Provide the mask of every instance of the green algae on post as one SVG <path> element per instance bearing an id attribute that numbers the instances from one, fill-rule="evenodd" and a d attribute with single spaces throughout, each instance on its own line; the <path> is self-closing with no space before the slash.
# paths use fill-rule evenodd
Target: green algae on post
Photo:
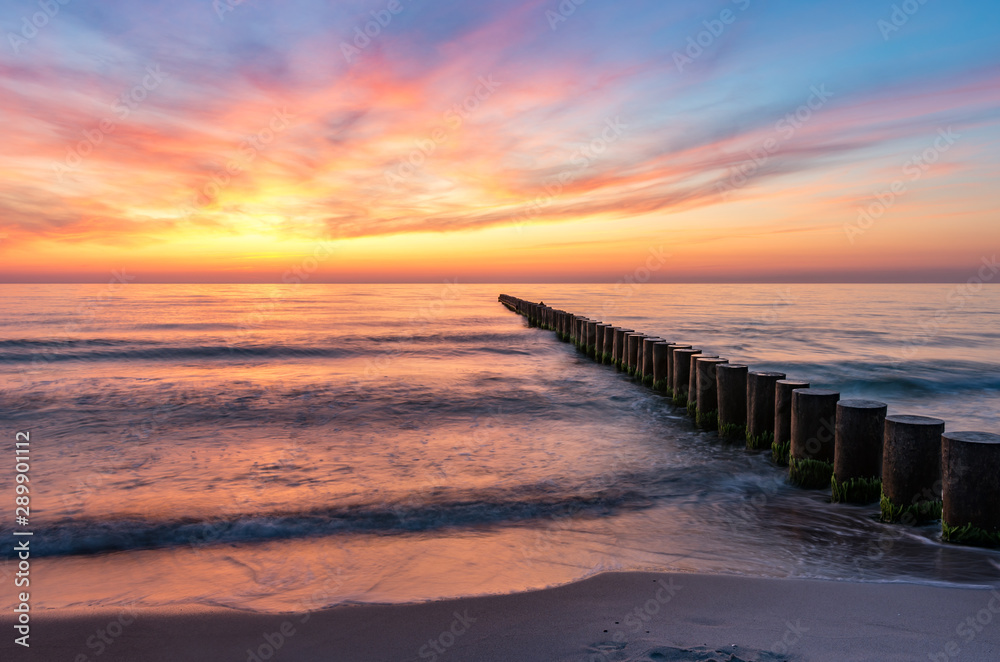
<path id="1" fill-rule="evenodd" d="M 720 437 L 730 441 L 743 441 L 746 435 L 747 413 L 747 381 L 748 365 L 727 363 L 717 365 L 715 369 L 718 408 L 718 416 L 717 425 Z"/>
<path id="2" fill-rule="evenodd" d="M 790 456 L 788 460 L 790 482 L 794 485 L 808 489 L 821 489 L 829 486 L 833 472 L 833 464 L 829 461 L 804 458 L 798 458 Z"/>
<path id="3" fill-rule="evenodd" d="M 942 437 L 945 425 L 943 420 L 924 416 L 892 415 L 885 418 L 882 472 L 882 497 L 881 501 L 883 521 L 898 521 L 909 512 L 917 523 L 940 518 L 942 505 L 941 486 Z"/>
<path id="4" fill-rule="evenodd" d="M 1000 547 L 1000 531 L 987 531 L 968 523 L 963 526 L 954 527 L 943 521 L 942 522 L 942 540 L 949 543 L 988 547 Z"/>
<path id="5" fill-rule="evenodd" d="M 881 479 L 876 477 L 870 478 L 852 478 L 842 482 L 838 481 L 836 475 L 832 475 L 830 480 L 831 486 L 831 501 L 835 503 L 844 503 L 867 504 L 879 501 L 881 493 Z"/>
<path id="6" fill-rule="evenodd" d="M 942 470 L 943 474 L 942 497 L 942 532 L 944 541 L 970 545 L 991 546 L 1000 546 L 1000 435 L 985 432 L 964 431 L 943 433 L 942 438 Z"/>
<path id="7" fill-rule="evenodd" d="M 718 425 L 718 432 L 720 437 L 727 440 L 739 440 L 744 438 L 746 433 L 746 426 L 742 425 L 721 422 L 721 418 Z"/>
<path id="8" fill-rule="evenodd" d="M 884 493 L 884 483 L 880 501 L 881 521 L 889 523 L 897 522 L 910 525 L 917 525 L 935 521 L 941 518 L 942 508 L 942 500 L 916 500 L 908 506 L 896 504 Z"/>
<path id="9" fill-rule="evenodd" d="M 774 435 L 773 431 L 764 431 L 756 435 L 751 435 L 749 425 L 746 427 L 746 447 L 751 450 L 764 450 L 771 449 L 774 439 Z"/>
<path id="10" fill-rule="evenodd" d="M 753 450 L 769 449 L 774 439 L 776 382 L 787 377 L 783 372 L 749 371 L 747 375 L 747 423 L 746 434 L 747 448 Z"/>
<path id="11" fill-rule="evenodd" d="M 831 484 L 833 502 L 873 503 L 879 500 L 881 492 L 882 446 L 887 405 L 879 401 L 859 399 L 847 399 L 837 403 L 836 433 L 834 455 L 834 477 Z"/>
<path id="12" fill-rule="evenodd" d="M 771 447 L 772 451 L 772 458 L 774 462 L 780 466 L 787 466 L 789 461 L 790 441 L 780 442 L 776 439 L 772 443 Z"/>
<path id="13" fill-rule="evenodd" d="M 792 390 L 791 435 L 789 453 L 789 478 L 793 484 L 808 488 L 828 488 L 833 470 L 835 436 L 836 406 L 840 393 L 824 389 L 806 388 Z"/>
<path id="14" fill-rule="evenodd" d="M 704 430 L 715 430 L 719 425 L 719 400 L 718 381 L 716 377 L 716 371 L 721 363 L 729 363 L 729 359 L 707 358 L 698 358 L 696 363 L 697 375 L 696 382 L 698 390 L 694 400 L 697 404 L 695 411 L 695 423 Z"/>
<path id="15" fill-rule="evenodd" d="M 778 380 L 775 385 L 774 432 L 774 440 L 772 446 L 772 455 L 777 463 L 782 466 L 787 465 L 791 434 L 791 424 L 792 394 L 795 389 L 808 388 L 809 382 L 790 380 Z M 774 445 L 779 450 L 775 453 Z"/>

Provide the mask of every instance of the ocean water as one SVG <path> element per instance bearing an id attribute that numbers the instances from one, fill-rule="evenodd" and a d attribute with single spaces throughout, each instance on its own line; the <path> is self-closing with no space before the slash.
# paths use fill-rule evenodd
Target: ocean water
<path id="1" fill-rule="evenodd" d="M 876 508 L 829 504 L 827 493 L 791 488 L 766 454 L 752 453 L 694 429 L 683 413 L 612 367 L 598 366 L 547 331 L 532 328 L 496 301 L 502 292 L 695 345 L 760 369 L 776 369 L 850 396 L 881 398 L 893 412 L 945 418 L 948 429 L 1000 430 L 1000 288 L 929 285 L 465 285 L 0 285 L 0 417 L 11 443 L 18 429 L 31 432 L 32 593 L 35 607 L 205 604 L 275 612 L 354 602 L 401 602 L 518 591 L 570 582 L 604 570 L 646 569 L 767 576 L 982 585 L 1000 577 L 1000 552 L 941 544 L 936 525 L 914 528 L 879 524 Z M 0 473 L 0 494 L 13 494 L 13 459 Z M 15 569 L 8 545 L 0 559 L 4 586 Z M 0 600 L 13 605 L 13 587 Z M 9 518 L 0 535 L 10 539 Z"/>

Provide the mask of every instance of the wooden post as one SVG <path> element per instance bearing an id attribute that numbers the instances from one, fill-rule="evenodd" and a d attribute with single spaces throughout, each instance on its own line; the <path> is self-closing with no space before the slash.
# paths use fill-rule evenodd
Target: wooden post
<path id="1" fill-rule="evenodd" d="M 728 363 L 728 359 L 703 357 L 696 360 L 696 380 L 697 388 L 695 400 L 696 404 L 695 413 L 695 420 L 698 427 L 708 430 L 716 430 L 718 423 L 718 411 L 717 366 L 724 363 Z"/>
<path id="2" fill-rule="evenodd" d="M 672 399 L 674 392 L 673 377 L 674 363 L 674 351 L 678 349 L 690 349 L 691 345 L 677 344 L 669 344 L 667 347 L 667 360 L 665 394 Z"/>
<path id="3" fill-rule="evenodd" d="M 942 440 L 945 424 L 943 420 L 923 416 L 894 415 L 886 417 L 883 447 L 881 512 L 883 521 L 916 524 L 940 519 L 941 514 L 941 474 Z"/>
<path id="4" fill-rule="evenodd" d="M 618 328 L 616 331 L 614 340 L 613 361 L 614 365 L 620 370 L 626 370 L 627 346 L 627 336 L 634 331 L 632 329 Z"/>
<path id="5" fill-rule="evenodd" d="M 774 441 L 772 445 L 772 458 L 780 467 L 788 464 L 791 439 L 791 428 L 792 394 L 795 389 L 806 388 L 810 386 L 808 382 L 789 380 L 778 380 L 775 384 L 775 410 Z"/>
<path id="6" fill-rule="evenodd" d="M 584 353 L 591 357 L 594 357 L 596 346 L 596 330 L 598 322 L 588 319 L 585 328 L 585 333 L 583 347 Z"/>
<path id="7" fill-rule="evenodd" d="M 858 399 L 848 399 L 837 402 L 836 435 L 834 465 L 834 474 L 831 487 L 833 502 L 844 502 L 864 504 L 878 502 L 881 494 L 881 476 L 882 444 L 887 405 L 878 401 Z"/>
<path id="8" fill-rule="evenodd" d="M 805 388 L 792 391 L 791 441 L 789 456 L 789 477 L 792 484 L 811 489 L 829 488 L 833 473 L 837 404 L 841 394 L 835 391 L 813 388 Z"/>
<path id="9" fill-rule="evenodd" d="M 627 357 L 626 364 L 629 375 L 634 377 L 639 367 L 638 363 L 639 353 L 639 349 L 641 345 L 641 341 L 645 334 L 639 333 L 630 333 L 627 337 Z"/>
<path id="10" fill-rule="evenodd" d="M 656 337 L 647 337 L 642 338 L 640 367 L 638 376 L 644 385 L 652 387 L 654 379 L 653 372 L 653 345 L 658 342 L 663 342 L 663 339 Z"/>
<path id="11" fill-rule="evenodd" d="M 691 357 L 700 355 L 700 350 L 691 348 L 679 348 L 674 350 L 673 354 L 674 358 L 672 390 L 673 388 L 673 404 L 680 407 L 687 407 L 688 399 L 688 390 L 690 374 Z"/>
<path id="12" fill-rule="evenodd" d="M 983 432 L 949 432 L 942 436 L 943 498 L 942 528 L 944 540 L 949 542 L 1000 547 L 1000 435 Z"/>
<path id="13" fill-rule="evenodd" d="M 692 356 L 690 360 L 688 387 L 687 412 L 689 417 L 696 420 L 697 414 L 698 382 L 698 376 L 697 361 L 703 358 L 710 359 L 718 358 L 716 354 L 700 353 L 696 356 Z"/>
<path id="14" fill-rule="evenodd" d="M 607 364 L 611 363 L 612 351 L 615 327 L 611 325 L 605 325 L 603 339 L 600 348 L 600 362 L 603 364 Z"/>
<path id="15" fill-rule="evenodd" d="M 666 391 L 667 385 L 667 359 L 669 343 L 665 341 L 657 342 L 653 345 L 653 389 L 662 393 Z"/>
<path id="16" fill-rule="evenodd" d="M 747 415 L 747 386 L 748 366 L 740 364 L 727 364 L 716 365 L 716 375 L 718 399 L 718 428 L 720 437 L 727 440 L 744 442 L 746 437 Z"/>
<path id="17" fill-rule="evenodd" d="M 747 376 L 747 415 L 746 448 L 753 450 L 771 449 L 774 439 L 776 382 L 781 379 L 785 379 L 786 375 L 780 372 L 750 371 Z"/>
<path id="18" fill-rule="evenodd" d="M 604 323 L 598 323 L 596 326 L 594 359 L 599 363 L 603 363 L 603 351 L 605 334 L 610 327 Z"/>

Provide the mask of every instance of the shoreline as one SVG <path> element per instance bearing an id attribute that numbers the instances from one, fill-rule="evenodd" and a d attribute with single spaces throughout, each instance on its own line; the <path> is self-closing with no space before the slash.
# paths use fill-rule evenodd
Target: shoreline
<path id="1" fill-rule="evenodd" d="M 904 583 L 758 578 L 723 575 L 639 572 L 608 572 L 562 586 L 521 593 L 395 605 L 344 605 L 311 612 L 270 614 L 206 607 L 140 609 L 135 612 L 105 609 L 43 610 L 32 614 L 31 649 L 13 644 L 12 613 L 0 614 L 0 629 L 8 634 L 0 644 L 4 660 L 204 660 L 209 661 L 302 660 L 439 660 L 505 661 L 510 660 L 708 660 L 757 661 L 791 659 L 816 660 L 913 660 L 1000 659 L 1000 588 L 963 588 Z"/>

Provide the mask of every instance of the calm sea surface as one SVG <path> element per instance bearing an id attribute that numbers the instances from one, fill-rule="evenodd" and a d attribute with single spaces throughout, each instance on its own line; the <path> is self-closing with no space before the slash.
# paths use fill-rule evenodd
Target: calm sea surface
<path id="1" fill-rule="evenodd" d="M 891 412 L 939 416 L 953 429 L 1000 431 L 1000 286 L 971 291 L 949 285 L 417 285 L 184 286 L 127 284 L 117 286 L 0 286 L 0 421 L 10 450 L 17 429 L 31 432 L 32 595 L 35 607 L 208 604 L 263 611 L 302 609 L 348 602 L 398 602 L 515 591 L 564 583 L 605 570 L 636 569 L 953 584 L 986 584 L 1000 576 L 1000 553 L 940 544 L 937 527 L 911 528 L 878 524 L 875 507 L 829 505 L 827 493 L 791 488 L 766 454 L 751 453 L 694 429 L 682 412 L 612 368 L 596 365 L 546 331 L 531 328 L 495 300 L 501 291 L 707 349 L 757 369 L 775 369 L 843 394 L 885 400 Z M 0 494 L 12 494 L 13 461 L 9 453 L 0 475 Z M 4 545 L 0 575 L 13 576 L 10 545 Z M 14 604 L 12 581 L 4 580 L 0 603 Z M 0 537 L 12 540 L 7 516 Z"/>

